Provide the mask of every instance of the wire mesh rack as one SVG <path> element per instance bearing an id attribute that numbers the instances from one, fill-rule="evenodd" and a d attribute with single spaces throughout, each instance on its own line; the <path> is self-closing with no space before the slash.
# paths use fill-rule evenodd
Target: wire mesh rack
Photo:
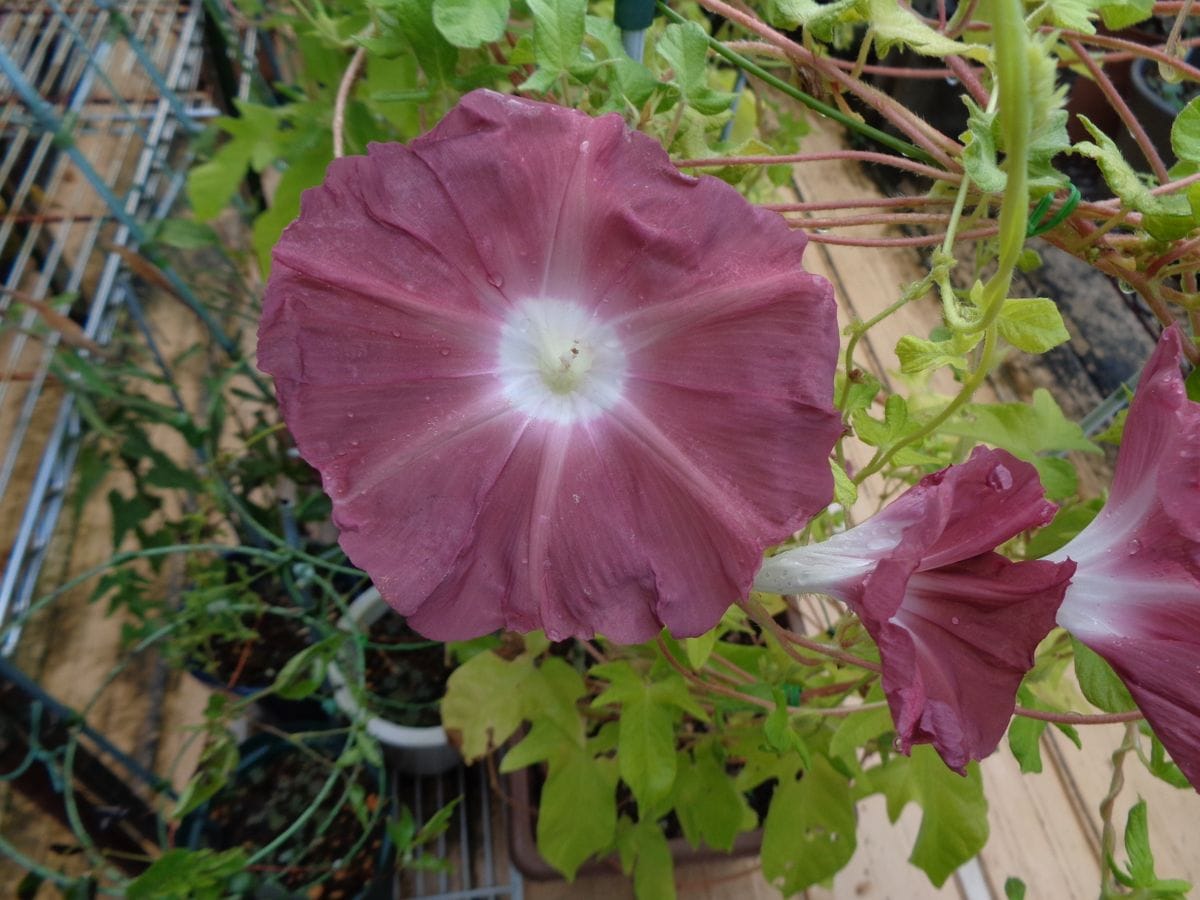
<path id="1" fill-rule="evenodd" d="M 86 1 L 24 0 L 0 5 L 0 511 L 0 545 L 7 549 L 0 589 L 0 626 L 28 607 L 60 511 L 77 453 L 82 421 L 74 402 L 51 372 L 56 349 L 64 339 L 93 346 L 109 342 L 117 309 L 136 303 L 120 251 L 140 245 L 147 224 L 166 217 L 184 183 L 186 145 L 182 138 L 200 127 L 197 121 L 217 113 L 195 94 L 203 53 L 202 6 L 173 0 Z M 12 628 L 0 648 L 6 655 L 14 648 L 20 631 Z"/>
<path id="2" fill-rule="evenodd" d="M 188 138 L 220 112 L 200 86 L 206 59 L 233 54 L 244 64 L 272 46 L 253 30 L 237 33 L 223 20 L 206 19 L 203 0 L 0 0 L 0 549 L 4 553 L 0 587 L 0 628 L 10 624 L 29 608 L 68 493 L 85 425 L 75 399 L 56 375 L 55 354 L 64 341 L 101 354 L 119 329 L 135 328 L 141 319 L 139 295 L 122 255 L 141 246 L 155 223 L 168 218 L 184 185 L 191 154 Z M 398 873 L 394 895 L 441 900 L 521 900 L 522 878 L 507 860 L 501 819 L 484 770 L 459 768 L 438 777 L 399 776 L 394 782 L 397 798 L 421 823 L 455 797 L 461 798 L 448 829 L 427 852 L 448 863 L 442 870 Z M 245 96 L 258 75 L 253 64 L 233 65 L 240 74 L 222 84 L 221 71 L 211 79 L 227 95 Z M 10 655 L 20 636 L 19 628 L 9 627 L 0 646 L 0 655 Z M 189 288 L 167 271 L 184 302 Z"/>
<path id="3" fill-rule="evenodd" d="M 456 797 L 461 797 L 447 830 L 426 853 L 448 864 L 442 869 L 433 871 L 416 870 L 398 874 L 393 896 L 426 900 L 522 900 L 524 893 L 523 879 L 509 858 L 503 837 L 503 811 L 494 801 L 486 770 L 482 765 L 468 769 L 460 766 L 443 775 L 426 777 L 401 776 L 395 783 L 398 803 L 408 806 L 417 822 L 423 822 Z"/>

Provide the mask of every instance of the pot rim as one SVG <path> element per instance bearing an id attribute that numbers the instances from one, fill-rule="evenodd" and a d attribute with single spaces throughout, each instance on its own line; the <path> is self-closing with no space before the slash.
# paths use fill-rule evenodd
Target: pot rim
<path id="1" fill-rule="evenodd" d="M 334 699 L 339 708 L 354 721 L 365 717 L 367 732 L 385 744 L 402 747 L 432 748 L 449 745 L 448 737 L 442 725 L 419 727 L 401 725 L 365 710 L 354 697 L 337 662 L 331 661 L 328 667 L 328 677 L 335 689 Z M 358 596 L 349 606 L 347 613 L 338 620 L 338 627 L 349 632 L 357 631 L 362 626 L 368 627 L 391 610 L 375 588 L 371 587 Z"/>

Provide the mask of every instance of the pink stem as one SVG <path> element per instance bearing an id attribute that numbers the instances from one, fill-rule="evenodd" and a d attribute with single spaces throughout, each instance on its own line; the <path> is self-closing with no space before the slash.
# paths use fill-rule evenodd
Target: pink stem
<path id="1" fill-rule="evenodd" d="M 846 246 L 873 247 L 911 247 L 934 246 L 941 244 L 945 238 L 945 233 L 888 238 L 876 237 L 854 237 L 838 235 L 831 235 L 818 232 L 807 232 L 807 236 L 812 243 Z M 972 240 L 995 236 L 998 232 L 998 226 L 989 227 L 961 233 L 956 236 L 955 241 Z M 797 220 L 793 227 L 803 227 L 802 220 Z"/>
<path id="2" fill-rule="evenodd" d="M 981 107 L 986 108 L 990 98 L 989 93 L 983 85 L 974 69 L 964 60 L 958 57 L 950 56 L 947 60 L 947 64 L 970 94 L 973 100 Z"/>
<path id="3" fill-rule="evenodd" d="M 1100 34 L 1088 35 L 1071 32 L 1063 32 L 1062 37 L 1078 41 L 1082 43 L 1131 53 L 1135 56 L 1145 57 L 1170 66 L 1192 81 L 1200 81 L 1200 70 L 1184 61 L 1168 54 L 1156 47 L 1139 44 L 1133 41 Z M 1054 29 L 1042 29 L 1048 33 Z"/>
<path id="4" fill-rule="evenodd" d="M 928 224 L 945 224 L 949 218 L 948 214 L 925 213 L 878 213 L 853 216 L 788 218 L 789 223 L 804 228 L 829 228 L 880 225 Z"/>
<path id="5" fill-rule="evenodd" d="M 1104 714 L 1058 713 L 1038 710 L 1017 706 L 1014 714 L 1027 718 L 1054 723 L 1076 725 L 1092 725 L 1121 723 L 1139 721 L 1144 718 L 1143 714 L 1137 710 L 1119 713 Z"/>
<path id="6" fill-rule="evenodd" d="M 1122 122 L 1129 130 L 1148 161 L 1158 181 L 1163 184 L 1170 180 L 1166 166 L 1150 138 L 1134 113 L 1117 91 L 1111 80 L 1096 63 L 1078 41 L 1073 38 L 1067 37 L 1066 42 L 1076 56 L 1084 65 L 1111 106 L 1116 111 Z"/>
<path id="7" fill-rule="evenodd" d="M 743 165 L 769 165 L 802 163 L 833 160 L 855 160 L 891 166 L 933 179 L 957 183 L 962 179 L 960 174 L 948 172 L 914 161 L 889 154 L 869 151 L 840 150 L 824 152 L 775 156 L 736 156 L 678 160 L 673 163 L 679 168 L 708 168 Z"/>
<path id="8" fill-rule="evenodd" d="M 1176 245 L 1166 253 L 1152 261 L 1146 268 L 1146 276 L 1153 276 L 1166 266 L 1182 258 L 1192 251 L 1200 247 L 1200 236 Z"/>
<path id="9" fill-rule="evenodd" d="M 697 0 L 699 5 L 736 23 L 784 50 L 791 58 L 816 71 L 857 97 L 893 122 L 912 141 L 932 155 L 942 165 L 950 169 L 960 168 L 952 157 L 961 153 L 961 145 L 935 129 L 890 97 L 843 72 L 823 57 L 819 57 L 752 15 L 719 0 Z"/>
<path id="10" fill-rule="evenodd" d="M 819 201 L 788 203 L 769 203 L 759 204 L 760 208 L 780 212 L 801 212 L 842 210 L 858 208 L 876 208 L 909 207 L 932 205 L 950 205 L 953 201 L 949 198 L 921 196 L 904 196 L 900 197 L 874 198 L 862 198 L 853 200 Z"/>

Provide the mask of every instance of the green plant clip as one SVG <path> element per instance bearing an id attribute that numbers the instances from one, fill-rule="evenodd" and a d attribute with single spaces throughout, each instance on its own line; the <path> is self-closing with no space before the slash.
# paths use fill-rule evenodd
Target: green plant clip
<path id="1" fill-rule="evenodd" d="M 1026 231 L 1026 238 L 1033 238 L 1052 230 L 1064 221 L 1076 209 L 1082 198 L 1079 189 L 1072 182 L 1067 184 L 1069 193 L 1065 202 L 1054 215 L 1044 222 L 1042 220 L 1048 211 L 1054 199 L 1053 194 L 1048 194 L 1043 197 L 1031 212 Z"/>

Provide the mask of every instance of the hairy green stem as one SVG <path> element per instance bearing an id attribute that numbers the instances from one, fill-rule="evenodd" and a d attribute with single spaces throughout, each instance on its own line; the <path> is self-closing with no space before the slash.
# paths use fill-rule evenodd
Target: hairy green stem
<path id="1" fill-rule="evenodd" d="M 901 449 L 927 437 L 970 401 L 976 390 L 984 383 L 995 361 L 997 344 L 996 323 L 1009 292 L 1016 266 L 1025 243 L 1029 201 L 1028 164 L 1032 114 L 1029 97 L 1029 41 L 1020 0 L 995 0 L 990 5 L 994 24 L 995 44 L 995 74 L 998 98 L 997 111 L 1006 151 L 1007 182 L 999 213 L 997 270 L 983 285 L 978 304 L 980 317 L 971 330 L 985 335 L 976 368 L 964 379 L 961 390 L 939 413 L 886 449 L 881 448 L 869 463 L 854 478 L 856 485 L 883 469 Z"/>
<path id="2" fill-rule="evenodd" d="M 1131 722 L 1127 724 L 1122 742 L 1111 757 L 1113 770 L 1108 791 L 1099 806 L 1102 823 L 1101 850 L 1100 859 L 1102 896 L 1107 897 L 1116 893 L 1114 879 L 1109 863 L 1113 858 L 1116 841 L 1116 831 L 1113 821 L 1115 803 L 1123 788 L 1125 780 L 1123 768 L 1126 757 L 1135 749 L 1137 741 L 1137 725 Z"/>

